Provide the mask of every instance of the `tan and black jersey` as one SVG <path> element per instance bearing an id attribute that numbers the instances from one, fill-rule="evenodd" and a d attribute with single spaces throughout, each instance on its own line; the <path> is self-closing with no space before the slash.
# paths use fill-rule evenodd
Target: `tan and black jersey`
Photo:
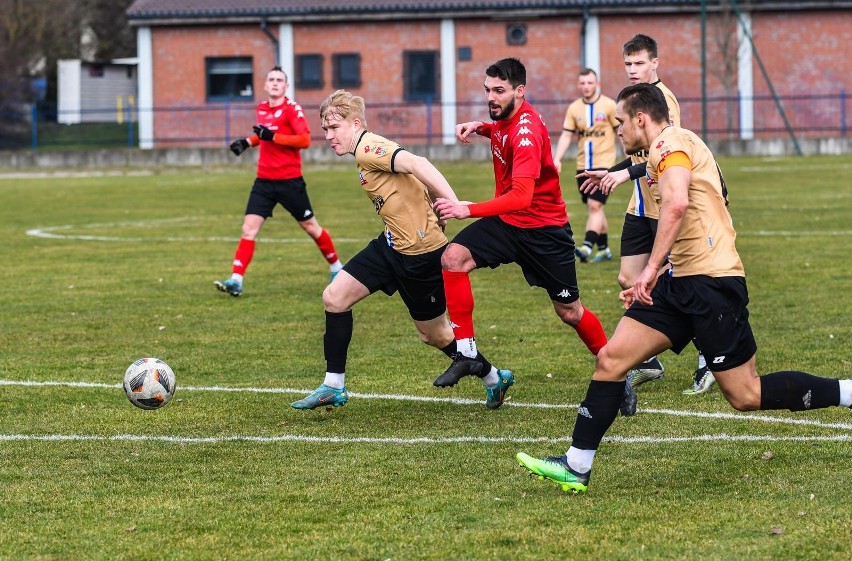
<path id="1" fill-rule="evenodd" d="M 433 251 L 447 244 L 448 240 L 439 226 L 427 188 L 414 175 L 394 172 L 394 157 L 403 149 L 398 144 L 378 135 L 364 130 L 357 141 L 354 152 L 361 185 L 385 224 L 385 234 L 388 245 L 401 254 L 417 255 Z"/>
<path id="2" fill-rule="evenodd" d="M 619 123 L 615 118 L 616 102 L 607 96 L 599 95 L 597 99 L 590 103 L 580 98 L 571 103 L 566 112 L 563 126 L 564 130 L 578 135 L 577 163 L 577 170 L 602 169 L 610 168 L 615 164 L 616 154 L 616 129 Z"/>
<path id="3" fill-rule="evenodd" d="M 649 194 L 647 177 L 642 177 L 633 181 L 633 193 L 627 209 L 627 214 L 655 219 L 659 218 L 659 205 Z M 663 92 L 669 111 L 669 123 L 676 127 L 680 127 L 680 111 L 676 96 L 659 80 L 653 84 Z M 631 161 L 633 165 L 648 161 L 648 156 L 647 152 L 631 155 Z"/>
<path id="4" fill-rule="evenodd" d="M 688 130 L 670 125 L 652 142 L 647 167 L 651 193 L 658 206 L 660 201 L 659 178 L 664 175 L 668 165 L 690 167 L 691 175 L 688 194 L 688 206 L 679 232 L 669 257 L 672 267 L 671 276 L 678 277 L 701 275 L 713 277 L 745 276 L 743 265 L 735 247 L 736 234 L 727 207 L 726 195 L 720 171 L 711 151 L 697 135 Z"/>

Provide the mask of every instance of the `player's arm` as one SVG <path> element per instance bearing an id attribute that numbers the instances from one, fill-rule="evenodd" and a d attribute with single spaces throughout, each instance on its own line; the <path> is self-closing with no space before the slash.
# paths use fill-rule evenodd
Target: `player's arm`
<path id="1" fill-rule="evenodd" d="M 412 174 L 426 186 L 432 200 L 440 198 L 458 202 L 458 198 L 444 176 L 427 158 L 413 154 L 405 150 L 398 150 L 392 159 L 391 170 L 396 173 L 403 173 Z"/>
<path id="2" fill-rule="evenodd" d="M 310 133 L 307 131 L 295 134 L 287 134 L 277 133 L 262 125 L 255 125 L 253 128 L 255 135 L 259 140 L 270 141 L 283 146 L 287 146 L 302 149 L 310 146 Z"/>
<path id="3" fill-rule="evenodd" d="M 534 178 L 513 178 L 511 187 L 503 194 L 488 201 L 477 203 L 463 202 L 456 202 L 443 198 L 437 199 L 433 206 L 440 219 L 445 220 L 453 218 L 458 219 L 464 219 L 470 217 L 479 217 L 494 216 L 528 208 L 532 201 L 535 182 Z"/>
<path id="4" fill-rule="evenodd" d="M 561 161 L 567 151 L 570 147 L 572 140 L 577 136 L 577 132 L 572 130 L 564 129 L 559 138 L 554 156 L 554 164 L 558 172 L 561 173 Z"/>
<path id="5" fill-rule="evenodd" d="M 462 123 L 455 126 L 456 137 L 463 143 L 469 143 L 468 137 L 473 133 L 490 138 L 492 125 L 484 123 L 481 121 L 472 121 L 470 122 Z"/>
<path id="6" fill-rule="evenodd" d="M 639 302 L 649 305 L 653 303 L 650 294 L 655 284 L 659 271 L 665 263 L 680 231 L 689 202 L 688 194 L 691 177 L 691 161 L 685 152 L 673 152 L 660 162 L 658 169 L 658 188 L 661 199 L 660 212 L 655 240 L 648 263 L 634 285 L 635 290 L 634 295 Z"/>

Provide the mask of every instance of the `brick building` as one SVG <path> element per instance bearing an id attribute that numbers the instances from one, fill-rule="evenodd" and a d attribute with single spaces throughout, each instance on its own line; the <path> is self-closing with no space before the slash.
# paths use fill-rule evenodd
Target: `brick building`
<path id="1" fill-rule="evenodd" d="M 787 120 L 805 135 L 845 135 L 846 89 L 852 75 L 852 61 L 843 46 L 852 43 L 852 1 L 707 1 L 703 18 L 700 0 L 435 0 L 312 0 L 135 0 L 126 13 L 138 32 L 140 144 L 144 147 L 198 144 L 218 146 L 232 137 L 247 134 L 254 119 L 254 106 L 264 98 L 263 85 L 268 68 L 280 63 L 290 78 L 289 96 L 304 107 L 316 139 L 321 135 L 316 109 L 327 94 L 341 86 L 367 99 L 369 126 L 376 131 L 410 143 L 453 143 L 453 124 L 486 115 L 482 86 L 485 68 L 500 57 L 515 56 L 528 66 L 528 93 L 557 135 L 566 103 L 576 97 L 576 74 L 583 65 L 598 69 L 604 93 L 614 97 L 625 84 L 621 45 L 636 33 L 650 34 L 659 42 L 660 76 L 681 100 L 684 126 L 708 135 L 785 136 L 785 126 L 772 92 L 788 100 L 784 103 Z M 813 96 L 798 102 L 789 97 Z"/>

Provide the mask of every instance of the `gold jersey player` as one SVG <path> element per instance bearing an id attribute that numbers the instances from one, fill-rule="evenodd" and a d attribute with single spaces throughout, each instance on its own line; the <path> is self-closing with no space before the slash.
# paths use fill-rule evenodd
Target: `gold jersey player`
<path id="1" fill-rule="evenodd" d="M 802 411 L 835 406 L 852 407 L 852 381 L 824 378 L 799 371 L 781 371 L 759 376 L 756 367 L 756 343 L 749 323 L 748 294 L 743 266 L 735 246 L 736 234 L 727 207 L 725 190 L 716 161 L 707 146 L 692 132 L 669 124 L 667 104 L 660 90 L 646 83 L 625 88 L 617 97 L 617 116 L 626 153 L 649 152 L 647 171 L 655 204 L 660 208 L 659 223 L 650 257 L 633 286 L 620 294 L 627 310 L 609 341 L 597 356 L 594 374 L 578 411 L 570 449 L 563 455 L 539 460 L 521 452 L 515 458 L 534 475 L 556 482 L 567 492 L 586 492 L 595 453 L 618 412 L 628 370 L 643 357 L 669 349 L 679 353 L 695 336 L 705 353 L 723 396 L 737 411 L 778 410 Z M 672 267 L 661 276 L 658 272 L 667 259 Z"/>
<path id="2" fill-rule="evenodd" d="M 392 141 L 368 131 L 364 99 L 341 89 L 329 96 L 320 106 L 320 116 L 326 140 L 337 155 L 354 154 L 359 183 L 385 226 L 384 231 L 350 260 L 323 293 L 326 323 L 324 349 L 327 369 L 323 384 L 308 396 L 291 404 L 296 409 L 328 408 L 343 405 L 349 400 L 345 385 L 347 354 L 353 331 L 352 307 L 367 296 L 380 290 L 389 295 L 399 292 L 419 333 L 421 341 L 439 349 L 451 358 L 457 354 L 457 345 L 447 318 L 440 259 L 448 241 L 432 207 L 433 199 L 439 197 L 455 201 L 456 195 L 444 177 L 427 159 L 410 153 Z M 499 408 L 513 379 L 512 372 L 496 369 L 479 354 L 477 363 L 480 369 L 493 373 L 497 381 L 486 388 L 486 406 L 490 409 Z"/>
<path id="3" fill-rule="evenodd" d="M 553 160 L 548 130 L 541 116 L 526 99 L 526 69 L 519 60 L 507 57 L 486 68 L 484 86 L 491 122 L 474 121 L 456 125 L 456 136 L 464 144 L 473 132 L 490 139 L 495 181 L 495 198 L 480 203 L 460 202 L 440 197 L 434 207 L 442 219 L 480 218 L 457 233 L 443 254 L 444 282 L 448 310 L 461 354 L 448 369 L 433 382 L 438 387 L 454 386 L 461 377 L 473 374 L 481 377 L 486 385 L 496 382 L 478 364 L 473 321 L 474 300 L 469 275 L 472 270 L 485 267 L 495 268 L 502 264 L 517 263 L 529 285 L 544 288 L 558 317 L 573 328 L 593 355 L 606 343 L 606 336 L 598 317 L 581 303 L 576 274 L 573 237 Z"/>
<path id="4" fill-rule="evenodd" d="M 293 217 L 304 231 L 313 239 L 329 266 L 332 278 L 342 267 L 330 235 L 317 221 L 308 196 L 305 182 L 302 176 L 301 150 L 310 146 L 310 131 L 301 106 L 285 96 L 288 86 L 287 77 L 281 68 L 276 66 L 268 72 L 264 88 L 269 98 L 257 106 L 254 133 L 246 138 L 236 140 L 229 147 L 238 156 L 250 147 L 258 146 L 260 151 L 257 169 L 257 176 L 248 199 L 241 235 L 232 264 L 232 276 L 226 280 L 213 282 L 217 288 L 234 296 L 240 296 L 243 292 L 243 281 L 245 273 L 254 255 L 256 239 L 266 219 L 272 216 L 274 207 L 280 203 Z"/>
<path id="5" fill-rule="evenodd" d="M 557 143 L 554 158 L 554 166 L 561 174 L 561 160 L 575 138 L 577 142 L 577 161 L 576 168 L 578 174 L 586 170 L 607 170 L 615 164 L 616 152 L 616 140 L 615 101 L 599 92 L 600 84 L 595 71 L 590 68 L 585 68 L 580 71 L 578 78 L 578 88 L 582 96 L 570 104 L 566 112 L 563 127 L 563 131 Z M 604 209 L 608 195 L 599 190 L 589 194 L 580 191 L 582 201 L 587 207 L 588 213 L 584 244 L 575 249 L 576 256 L 583 262 L 589 261 L 596 262 L 612 260 L 612 254 L 608 244 L 608 224 Z M 576 177 L 577 184 L 580 188 L 586 178 Z M 595 244 L 599 248 L 595 256 L 591 257 Z"/>

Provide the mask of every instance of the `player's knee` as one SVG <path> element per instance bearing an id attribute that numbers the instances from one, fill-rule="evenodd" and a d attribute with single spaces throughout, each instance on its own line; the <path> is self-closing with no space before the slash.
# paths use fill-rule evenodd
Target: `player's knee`
<path id="1" fill-rule="evenodd" d="M 560 305 L 555 307 L 556 314 L 563 322 L 573 327 L 579 324 L 580 321 L 584 312 L 583 307 L 579 300 L 572 303 Z"/>
<path id="2" fill-rule="evenodd" d="M 734 392 L 730 392 L 723 389 L 723 394 L 728 402 L 735 410 L 744 412 L 761 410 L 761 401 L 759 391 L 755 391 L 751 388 L 743 387 Z"/>
<path id="3" fill-rule="evenodd" d="M 441 261 L 442 269 L 450 271 L 465 271 L 470 270 L 467 268 L 469 257 L 469 255 L 463 246 L 457 245 L 459 244 L 450 243 L 442 254 Z"/>
<path id="4" fill-rule="evenodd" d="M 340 292 L 332 283 L 325 287 L 322 295 L 323 303 L 325 311 L 333 313 L 341 313 L 346 311 L 350 308 L 344 301 Z"/>
<path id="5" fill-rule="evenodd" d="M 621 271 L 620 271 L 618 275 L 618 282 L 622 289 L 626 289 L 632 287 L 635 280 L 631 276 Z"/>

